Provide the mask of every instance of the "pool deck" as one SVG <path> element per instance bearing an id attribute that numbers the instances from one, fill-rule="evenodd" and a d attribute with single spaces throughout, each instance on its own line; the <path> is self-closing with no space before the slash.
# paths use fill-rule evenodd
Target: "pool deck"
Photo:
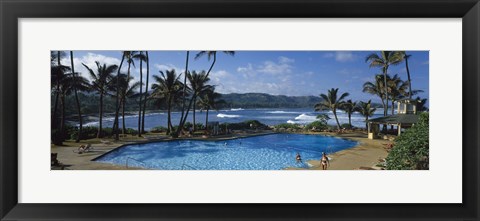
<path id="1" fill-rule="evenodd" d="M 130 136 L 123 137 L 120 141 L 113 141 L 113 139 L 94 139 L 83 141 L 76 143 L 72 141 L 64 142 L 64 146 L 57 146 L 51 145 L 51 152 L 58 154 L 57 158 L 63 167 L 52 167 L 52 170 L 60 169 L 73 170 L 110 170 L 143 169 L 141 168 L 127 167 L 127 163 L 123 166 L 93 161 L 92 160 L 116 148 L 129 144 L 174 140 L 172 138 L 162 135 L 154 135 L 150 134 L 142 137 Z M 392 141 L 382 140 L 369 140 L 364 132 L 349 132 L 341 134 L 319 132 L 317 133 L 306 133 L 309 134 L 317 134 L 333 136 L 357 141 L 359 144 L 355 147 L 337 152 L 328 156 L 331 157 L 329 170 L 345 170 L 368 169 L 381 169 L 376 166 L 380 159 L 384 159 L 388 154 L 384 146 Z M 212 140 L 227 140 L 261 135 L 272 134 L 272 131 L 252 131 L 248 133 L 237 133 L 206 138 L 201 136 L 196 137 L 176 138 L 179 139 Z M 81 154 L 75 153 L 80 145 L 88 143 L 92 145 L 93 151 Z M 307 162 L 313 166 L 309 169 L 316 170 L 321 169 L 319 160 L 312 160 Z M 303 168 L 286 168 L 290 170 L 306 170 Z"/>

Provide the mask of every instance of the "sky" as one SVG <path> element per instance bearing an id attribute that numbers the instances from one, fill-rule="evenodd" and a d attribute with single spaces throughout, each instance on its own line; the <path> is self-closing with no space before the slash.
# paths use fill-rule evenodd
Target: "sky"
<path id="1" fill-rule="evenodd" d="M 365 59 L 370 53 L 379 53 L 379 51 L 236 51 L 234 56 L 218 52 L 216 63 L 210 75 L 210 84 L 216 85 L 216 90 L 221 93 L 246 93 L 251 92 L 266 93 L 276 95 L 298 96 L 309 95 L 318 96 L 322 93 L 326 94 L 329 88 L 339 88 L 339 93 L 347 92 L 351 95 L 347 98 L 356 101 L 364 101 L 371 100 L 379 103 L 380 99 L 376 96 L 362 92 L 362 85 L 368 81 L 373 81 L 376 74 L 382 73 L 380 68 L 370 68 Z M 408 61 L 413 90 L 423 90 L 418 96 L 428 99 L 429 85 L 429 51 L 407 51 L 411 56 Z M 149 51 L 150 65 L 150 75 L 159 75 L 159 71 L 175 69 L 179 73 L 183 73 L 185 69 L 186 51 Z M 74 51 L 75 71 L 87 77 L 87 72 L 82 63 L 95 70 L 95 61 L 102 63 L 119 65 L 121 58 L 121 51 Z M 206 56 L 195 60 L 195 55 L 200 51 L 190 51 L 189 62 L 189 71 L 207 71 L 211 63 Z M 407 80 L 405 62 L 398 65 L 390 66 L 388 71 L 389 75 L 398 74 L 402 80 Z M 138 60 L 130 72 L 137 82 L 140 78 Z M 64 65 L 70 66 L 69 52 L 61 62 Z M 142 73 L 146 74 L 146 65 L 144 64 Z M 126 65 L 124 64 L 121 70 L 126 72 Z"/>

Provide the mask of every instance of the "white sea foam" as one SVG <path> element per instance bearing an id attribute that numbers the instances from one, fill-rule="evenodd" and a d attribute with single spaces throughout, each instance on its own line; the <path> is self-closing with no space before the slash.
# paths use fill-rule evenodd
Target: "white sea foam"
<path id="1" fill-rule="evenodd" d="M 296 122 L 291 120 L 288 120 L 287 123 L 292 124 L 296 124 Z"/>
<path id="2" fill-rule="evenodd" d="M 216 115 L 218 116 L 216 117 L 221 118 L 238 118 L 241 116 L 239 115 L 233 115 L 223 114 L 221 113 Z"/>
<path id="3" fill-rule="evenodd" d="M 277 114 L 291 114 L 302 113 L 300 112 L 296 112 L 282 111 L 271 111 L 266 113 Z"/>
<path id="4" fill-rule="evenodd" d="M 296 117 L 295 116 L 295 120 L 300 121 L 314 121 L 316 120 L 316 116 L 311 116 L 306 114 L 302 114 L 300 115 Z"/>
<path id="5" fill-rule="evenodd" d="M 243 108 L 231 108 L 230 111 L 238 111 L 245 110 Z"/>

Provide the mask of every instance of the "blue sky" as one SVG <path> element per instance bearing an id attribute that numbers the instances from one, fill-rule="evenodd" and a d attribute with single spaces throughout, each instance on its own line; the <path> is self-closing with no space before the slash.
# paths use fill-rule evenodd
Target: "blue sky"
<path id="1" fill-rule="evenodd" d="M 331 88 L 340 88 L 339 92 L 350 92 L 349 99 L 365 101 L 371 99 L 375 102 L 380 102 L 378 97 L 362 92 L 362 85 L 367 81 L 373 81 L 375 74 L 381 73 L 380 68 L 370 68 L 365 61 L 365 57 L 372 52 L 378 53 L 378 51 L 237 51 L 233 57 L 219 52 L 217 56 L 217 61 L 210 75 L 211 83 L 215 85 L 218 92 L 223 93 L 239 93 L 256 92 L 290 96 L 309 95 L 317 96 Z M 408 51 L 407 53 L 412 55 L 409 61 L 409 67 L 412 80 L 412 88 L 425 91 L 419 94 L 422 98 L 428 98 L 429 84 L 429 51 Z M 181 74 L 185 68 L 186 51 L 149 51 L 150 63 L 150 75 L 158 75 L 160 70 L 175 69 Z M 121 51 L 74 51 L 74 59 L 76 71 L 86 75 L 86 70 L 80 63 L 84 63 L 93 69 L 95 61 L 110 64 L 119 64 L 121 59 Z M 207 60 L 206 56 L 196 60 L 194 58 L 198 51 L 190 51 L 190 57 L 189 70 L 208 70 L 211 62 Z M 407 80 L 405 64 L 389 67 L 389 75 L 398 74 L 403 80 Z M 137 63 L 136 68 L 132 68 L 131 74 L 135 77 L 135 80 L 139 80 L 139 67 Z M 62 63 L 66 65 L 70 64 L 68 55 Z M 144 74 L 147 69 L 144 64 Z"/>

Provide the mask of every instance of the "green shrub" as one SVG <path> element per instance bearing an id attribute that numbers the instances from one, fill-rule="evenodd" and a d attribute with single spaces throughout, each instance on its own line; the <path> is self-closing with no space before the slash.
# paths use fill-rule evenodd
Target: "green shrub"
<path id="1" fill-rule="evenodd" d="M 311 130 L 314 128 L 316 129 L 314 130 L 323 130 L 328 129 L 327 125 L 324 122 L 320 121 L 315 121 L 311 123 L 306 125 L 304 129 Z"/>
<path id="2" fill-rule="evenodd" d="M 82 128 L 82 134 L 81 138 L 84 139 L 89 139 L 96 138 L 97 136 L 98 131 L 98 127 L 88 126 Z M 66 130 L 68 134 L 69 132 L 69 138 L 72 140 L 76 140 L 78 135 L 79 129 L 78 127 L 70 127 Z M 102 128 L 102 133 L 100 134 L 104 137 L 108 137 L 112 135 L 112 128 Z"/>
<path id="3" fill-rule="evenodd" d="M 351 125 L 347 123 L 344 123 L 343 125 L 342 123 L 340 127 L 343 128 L 347 129 L 351 129 Z"/>
<path id="4" fill-rule="evenodd" d="M 149 131 L 155 133 L 159 133 L 166 132 L 167 128 L 162 126 L 158 126 L 153 128 Z"/>
<path id="5" fill-rule="evenodd" d="M 387 169 L 392 170 L 414 170 L 429 169 L 429 116 L 427 112 L 425 112 L 420 114 L 419 118 L 419 122 L 412 127 L 413 128 L 408 129 L 398 137 L 395 139 L 393 148 L 386 158 L 387 165 Z"/>
<path id="6" fill-rule="evenodd" d="M 296 124 L 285 123 L 279 124 L 274 127 L 278 129 L 279 128 L 290 129 L 288 128 L 295 129 L 301 129 L 300 125 Z"/>
<path id="7" fill-rule="evenodd" d="M 243 122 L 237 123 L 224 123 L 220 124 L 220 128 L 224 129 L 226 124 L 228 129 L 236 130 L 255 129 L 269 129 L 268 126 L 256 120 L 248 120 Z M 250 126 L 251 125 L 253 126 Z"/>

